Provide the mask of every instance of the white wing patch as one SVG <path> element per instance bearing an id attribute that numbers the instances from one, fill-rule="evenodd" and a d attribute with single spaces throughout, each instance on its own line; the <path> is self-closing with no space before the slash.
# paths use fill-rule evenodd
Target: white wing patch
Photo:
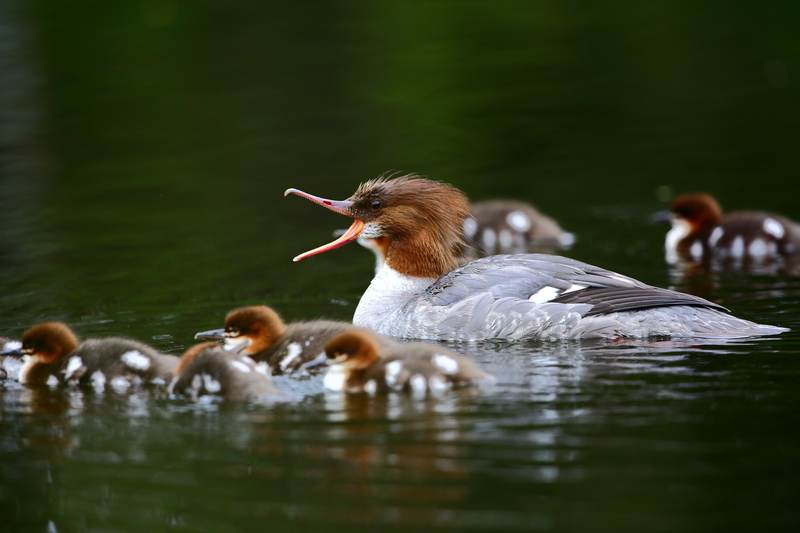
<path id="1" fill-rule="evenodd" d="M 783 225 L 775 219 L 771 218 L 766 218 L 763 223 L 763 228 L 766 233 L 774 237 L 779 240 L 783 238 L 785 234 L 785 229 Z"/>
<path id="2" fill-rule="evenodd" d="M 50 374 L 52 375 L 49 375 L 46 383 L 49 387 L 53 388 L 58 386 L 59 382 L 58 378 L 54 375 Z"/>
<path id="3" fill-rule="evenodd" d="M 755 238 L 750 244 L 748 248 L 749 254 L 754 257 L 765 257 L 768 253 L 768 247 L 766 241 L 760 238 Z"/>
<path id="4" fill-rule="evenodd" d="M 527 232 L 531 227 L 531 222 L 529 217 L 524 212 L 517 210 L 509 212 L 506 217 L 506 221 L 509 226 L 516 231 L 522 233 Z"/>
<path id="5" fill-rule="evenodd" d="M 717 225 L 711 233 L 709 237 L 708 243 L 711 248 L 715 247 L 716 245 L 724 234 L 723 228 Z"/>
<path id="6" fill-rule="evenodd" d="M 145 356 L 137 350 L 132 350 L 122 354 L 121 359 L 126 366 L 132 370 L 139 371 L 145 371 L 149 368 L 151 363 L 148 357 Z"/>
<path id="7" fill-rule="evenodd" d="M 433 355 L 433 361 L 434 365 L 446 375 L 452 375 L 457 373 L 459 369 L 459 366 L 457 362 L 453 357 L 446 355 L 438 354 Z"/>
<path id="8" fill-rule="evenodd" d="M 282 371 L 285 371 L 288 367 L 302 352 L 302 348 L 299 343 L 295 342 L 291 342 L 287 347 L 287 355 L 281 360 L 279 365 Z"/>
<path id="9" fill-rule="evenodd" d="M 529 297 L 529 301 L 539 304 L 545 303 L 550 301 L 558 297 L 560 292 L 556 287 L 545 286 L 538 291 L 534 294 Z"/>
<path id="10" fill-rule="evenodd" d="M 427 390 L 427 381 L 425 377 L 419 374 L 415 374 L 410 378 L 409 382 L 412 392 L 416 395 L 424 395 Z"/>
<path id="11" fill-rule="evenodd" d="M 102 392 L 105 388 L 106 378 L 103 372 L 98 370 L 91 374 L 90 379 L 92 385 L 96 392 Z"/>
<path id="12" fill-rule="evenodd" d="M 496 234 L 494 230 L 490 228 L 486 228 L 483 232 L 482 237 L 482 243 L 485 250 L 489 251 L 494 250 L 496 243 Z"/>
<path id="13" fill-rule="evenodd" d="M 72 356 L 68 361 L 67 367 L 64 372 L 65 380 L 70 380 L 77 371 L 83 367 L 82 359 L 78 356 Z"/>
<path id="14" fill-rule="evenodd" d="M 733 257 L 740 258 L 744 256 L 745 249 L 743 237 L 741 236 L 737 236 L 732 243 L 730 252 Z"/>
<path id="15" fill-rule="evenodd" d="M 206 391 L 212 394 L 215 394 L 221 391 L 221 383 L 212 376 L 208 374 L 202 374 L 203 385 Z"/>
<path id="16" fill-rule="evenodd" d="M 113 388 L 115 392 L 119 393 L 123 393 L 127 391 L 131 383 L 126 378 L 121 376 L 117 376 L 112 379 L 110 383 L 111 387 Z"/>
<path id="17" fill-rule="evenodd" d="M 576 284 L 572 284 L 568 289 L 563 292 L 563 294 L 565 294 L 573 292 L 580 290 L 586 289 L 587 287 L 586 285 Z"/>
<path id="18" fill-rule="evenodd" d="M 245 373 L 249 373 L 250 371 L 250 367 L 246 364 L 240 361 L 236 360 L 235 360 L 230 363 L 232 367 L 240 372 Z"/>
<path id="19" fill-rule="evenodd" d="M 369 380 L 364 386 L 364 391 L 371 395 L 376 393 L 377 389 L 377 384 L 375 380 Z"/>

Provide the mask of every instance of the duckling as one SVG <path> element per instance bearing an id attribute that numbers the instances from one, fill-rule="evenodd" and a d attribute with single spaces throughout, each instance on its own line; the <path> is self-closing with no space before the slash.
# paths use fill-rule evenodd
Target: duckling
<path id="1" fill-rule="evenodd" d="M 81 343 L 68 325 L 58 322 L 47 322 L 33 326 L 23 334 L 21 352 L 29 357 L 20 370 L 20 383 L 32 385 L 68 383 L 91 384 L 97 389 L 103 389 L 107 381 L 117 390 L 125 389 L 133 383 L 167 384 L 172 378 L 178 365 L 178 357 L 163 354 L 140 342 L 131 339 L 115 337 L 85 340 Z"/>
<path id="2" fill-rule="evenodd" d="M 386 393 L 392 391 L 410 391 L 415 394 L 437 393 L 453 388 L 469 387 L 493 379 L 470 360 L 444 347 L 425 343 L 384 343 L 367 330 L 353 328 L 331 339 L 325 348 L 330 367 L 324 378 L 324 385 L 328 390 L 349 392 Z"/>
<path id="3" fill-rule="evenodd" d="M 793 255 L 800 252 L 800 224 L 779 214 L 759 211 L 737 211 L 724 213 L 717 200 L 707 193 L 691 193 L 678 196 L 673 200 L 668 217 L 660 216 L 671 221 L 672 227 L 665 239 L 666 262 L 675 263 L 681 258 L 699 261 L 711 258 L 740 260 L 744 259 L 763 260 Z"/>
<path id="4" fill-rule="evenodd" d="M 494 199 L 471 203 L 469 217 L 465 219 L 463 224 L 464 236 L 468 244 L 482 256 L 498 253 L 520 253 L 536 248 L 548 249 L 567 248 L 573 245 L 575 241 L 574 234 L 564 231 L 554 219 L 542 213 L 529 203 L 515 200 Z"/>
<path id="5" fill-rule="evenodd" d="M 189 396 L 195 399 L 200 396 L 220 396 L 229 401 L 259 401 L 272 397 L 280 397 L 281 393 L 272 383 L 269 377 L 268 368 L 264 362 L 257 364 L 250 357 L 226 351 L 216 342 L 205 342 L 193 346 L 186 351 L 180 361 L 176 376 L 170 385 L 170 393 L 180 395 Z"/>
<path id="6" fill-rule="evenodd" d="M 234 309 L 227 314 L 224 328 L 200 332 L 195 335 L 196 340 L 221 340 L 226 350 L 236 351 L 249 356 L 257 362 L 266 361 L 273 375 L 290 373 L 317 356 L 322 352 L 326 342 L 336 335 L 352 327 L 349 323 L 330 321 L 314 321 L 293 323 L 286 325 L 278 314 L 270 307 L 260 305 Z"/>

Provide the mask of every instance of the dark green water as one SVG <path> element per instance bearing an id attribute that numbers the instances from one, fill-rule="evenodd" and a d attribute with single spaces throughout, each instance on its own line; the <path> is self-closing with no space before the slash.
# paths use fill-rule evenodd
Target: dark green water
<path id="1" fill-rule="evenodd" d="M 82 336 L 128 335 L 179 353 L 197 330 L 217 326 L 229 307 L 267 302 L 289 319 L 322 317 L 349 319 L 372 271 L 371 256 L 354 245 L 294 266 L 289 258 L 326 240 L 344 220 L 280 193 L 290 185 L 332 197 L 346 197 L 359 181 L 394 167 L 454 182 L 474 198 L 507 196 L 534 201 L 579 236 L 571 256 L 722 302 L 746 318 L 792 327 L 793 332 L 771 340 L 716 345 L 488 344 L 454 346 L 499 377 L 494 391 L 436 401 L 326 397 L 318 381 L 278 381 L 303 399 L 277 407 L 195 406 L 148 395 L 116 396 L 0 388 L 0 508 L 4 530 L 181 530 L 358 530 L 733 531 L 797 530 L 800 471 L 800 279 L 783 274 L 669 270 L 661 257 L 664 229 L 646 222 L 670 192 L 708 189 L 730 208 L 757 207 L 797 217 L 800 128 L 800 49 L 795 2 L 737 5 L 720 2 L 623 2 L 605 6 L 590 2 L 316 2 L 275 5 L 258 2 L 61 2 L 7 0 L 0 5 L 0 331 L 15 336 L 37 320 L 69 321 Z"/>

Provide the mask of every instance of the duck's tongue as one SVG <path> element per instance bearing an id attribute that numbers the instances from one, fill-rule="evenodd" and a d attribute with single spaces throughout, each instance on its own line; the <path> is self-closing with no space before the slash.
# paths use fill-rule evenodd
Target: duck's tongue
<path id="1" fill-rule="evenodd" d="M 364 228 L 365 223 L 358 219 L 354 219 L 350 227 L 339 237 L 335 240 L 329 243 L 303 253 L 295 257 L 292 261 L 297 262 L 305 259 L 340 247 L 352 241 L 357 239 Z M 352 201 L 347 200 L 341 201 L 331 200 L 315 196 L 293 188 L 285 190 L 284 196 L 293 195 L 299 196 L 337 213 L 350 217 L 352 217 L 351 211 Z"/>

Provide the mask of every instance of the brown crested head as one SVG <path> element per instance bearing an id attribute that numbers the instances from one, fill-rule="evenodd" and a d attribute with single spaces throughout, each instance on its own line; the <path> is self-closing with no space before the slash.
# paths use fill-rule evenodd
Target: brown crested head
<path id="1" fill-rule="evenodd" d="M 175 373 L 179 374 L 185 370 L 193 360 L 197 358 L 201 353 L 207 349 L 219 349 L 220 347 L 217 342 L 205 342 L 196 344 L 187 349 L 181 357 Z"/>
<path id="2" fill-rule="evenodd" d="M 261 305 L 259 306 L 251 306 L 234 309 L 227 314 L 225 321 L 225 337 L 230 338 L 246 337 L 249 341 L 249 345 L 241 352 L 247 354 L 254 354 L 269 348 L 285 332 L 286 326 L 277 312 L 267 306 Z"/>
<path id="3" fill-rule="evenodd" d="M 712 196 L 706 193 L 688 193 L 676 197 L 672 202 L 670 210 L 675 217 L 686 220 L 695 230 L 699 230 L 711 226 L 719 224 L 722 217 L 722 210 L 716 199 Z"/>
<path id="4" fill-rule="evenodd" d="M 331 339 L 325 346 L 325 352 L 327 357 L 335 363 L 342 363 L 347 367 L 354 370 L 358 370 L 367 368 L 379 359 L 379 348 L 376 339 L 370 334 L 364 330 L 353 329 L 344 332 Z"/>
<path id="5" fill-rule="evenodd" d="M 32 355 L 45 362 L 53 363 L 77 349 L 79 342 L 76 336 L 69 327 L 60 322 L 48 322 L 34 325 L 24 333 L 21 340 L 23 353 Z"/>
<path id="6" fill-rule="evenodd" d="M 286 194 L 296 194 L 334 211 L 354 218 L 354 223 L 346 233 L 334 242 L 298 256 L 295 260 L 300 260 L 338 247 L 361 236 L 375 240 L 384 252 L 387 264 L 397 271 L 407 275 L 422 277 L 437 277 L 457 266 L 464 243 L 462 238 L 463 222 L 469 215 L 469 204 L 465 195 L 453 186 L 414 175 L 408 175 L 399 177 L 374 179 L 361 184 L 349 199 L 337 202 L 320 198 L 292 189 L 288 190 Z"/>

